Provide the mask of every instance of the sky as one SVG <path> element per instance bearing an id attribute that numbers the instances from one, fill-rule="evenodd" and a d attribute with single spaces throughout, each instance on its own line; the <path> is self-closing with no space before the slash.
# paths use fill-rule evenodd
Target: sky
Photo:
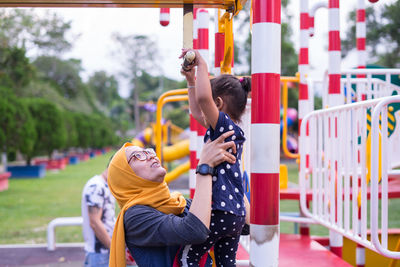
<path id="1" fill-rule="evenodd" d="M 159 9 L 129 8 L 59 8 L 51 10 L 58 13 L 66 20 L 72 22 L 72 33 L 80 35 L 71 51 L 65 54 L 63 58 L 81 58 L 84 70 L 82 74 L 84 80 L 96 71 L 104 70 L 108 73 L 116 75 L 120 83 L 120 96 L 129 97 L 129 84 L 120 75 L 124 65 L 111 53 L 116 48 L 111 38 L 112 32 L 118 32 L 123 35 L 140 34 L 148 35 L 156 41 L 160 53 L 159 64 L 163 67 L 162 75 L 173 79 L 184 80 L 179 72 L 181 61 L 178 57 L 182 46 L 182 9 L 171 9 L 170 24 L 166 27 L 161 26 L 159 22 Z M 327 51 L 328 37 L 328 9 L 319 9 L 315 17 L 315 35 L 309 41 L 310 78 L 317 80 L 322 80 L 328 66 L 328 55 Z M 299 0 L 292 0 L 287 11 L 293 16 L 292 23 L 292 39 L 298 52 L 299 46 Z M 346 21 L 348 17 L 348 12 L 356 7 L 357 1 L 341 1 L 341 37 L 347 29 Z M 342 69 L 355 67 L 357 62 L 357 53 L 352 53 L 342 61 Z M 209 37 L 210 57 L 213 56 L 214 44 L 214 22 L 209 23 Z M 234 30 L 235 39 L 242 40 L 246 37 L 246 34 Z M 378 6 L 395 1 L 393 0 L 380 1 L 374 5 L 366 1 L 366 7 L 373 5 Z M 214 16 L 214 9 L 209 9 L 210 18 Z M 310 8 L 318 1 L 309 0 Z M 46 9 L 40 9 L 39 13 L 44 11 Z"/>

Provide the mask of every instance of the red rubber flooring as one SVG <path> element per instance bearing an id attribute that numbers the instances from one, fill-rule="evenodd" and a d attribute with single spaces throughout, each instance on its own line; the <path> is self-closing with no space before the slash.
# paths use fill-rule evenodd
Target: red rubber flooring
<path id="1" fill-rule="evenodd" d="M 309 267 L 351 267 L 351 265 L 338 257 L 316 241 L 313 240 L 308 237 L 303 237 L 299 235 L 281 234 L 280 237 L 279 266 L 282 267 L 302 267 L 300 266 Z M 249 256 L 243 248 L 239 248 L 238 255 L 238 259 L 243 260 L 248 260 Z"/>

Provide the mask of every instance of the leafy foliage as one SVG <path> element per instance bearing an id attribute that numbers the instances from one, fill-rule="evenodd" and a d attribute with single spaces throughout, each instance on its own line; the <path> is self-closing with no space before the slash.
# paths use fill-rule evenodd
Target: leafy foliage
<path id="1" fill-rule="evenodd" d="M 33 63 L 39 71 L 39 77 L 44 80 L 50 82 L 59 92 L 63 96 L 67 98 L 73 98 L 77 96 L 80 88 L 82 88 L 82 81 L 80 76 L 81 66 L 81 61 L 76 59 L 62 60 L 58 58 L 50 56 L 40 56 Z"/>
<path id="2" fill-rule="evenodd" d="M 55 13 L 48 12 L 43 16 L 37 16 L 33 10 L 23 9 L 0 9 L 0 47 L 15 47 L 27 49 L 37 49 L 39 53 L 54 54 L 59 54 L 70 49 L 72 46 L 71 42 L 66 37 L 66 33 L 71 29 L 71 23 L 65 21 Z"/>
<path id="3" fill-rule="evenodd" d="M 94 73 L 89 79 L 88 84 L 88 88 L 92 91 L 99 102 L 105 107 L 111 106 L 112 102 L 121 98 L 118 93 L 118 83 L 114 76 L 110 75 L 110 76 L 104 71 L 100 71 Z"/>
<path id="4" fill-rule="evenodd" d="M 27 85 L 32 78 L 34 77 L 35 73 L 34 67 L 30 64 L 29 59 L 25 56 L 26 52 L 24 48 L 10 47 L 0 47 L 0 83 L 4 86 L 6 86 L 17 89 L 21 88 Z"/>
<path id="5" fill-rule="evenodd" d="M 175 108 L 166 111 L 164 117 L 168 120 L 169 120 L 174 124 L 184 129 L 189 127 L 189 120 L 188 111 L 181 108 Z"/>
<path id="6" fill-rule="evenodd" d="M 133 35 L 123 36 L 117 33 L 114 33 L 113 38 L 118 46 L 116 52 L 121 59 L 125 68 L 123 75 L 129 79 L 133 89 L 132 94 L 133 98 L 133 102 L 130 102 L 132 108 L 135 121 L 135 127 L 139 130 L 141 129 L 140 114 L 139 108 L 140 104 L 139 97 L 141 93 L 141 89 L 138 83 L 138 77 L 142 76 L 144 71 L 156 70 L 159 68 L 156 62 L 158 58 L 158 50 L 155 42 L 150 37 L 143 35 Z"/>
<path id="7" fill-rule="evenodd" d="M 0 149 L 5 152 L 15 151 L 19 149 L 24 150 L 33 150 L 34 142 L 36 138 L 36 133 L 34 127 L 33 121 L 26 107 L 20 103 L 20 102 L 10 90 L 4 87 L 0 87 L 0 114 L 2 114 L 0 117 Z"/>
<path id="8" fill-rule="evenodd" d="M 37 139 L 35 143 L 34 150 L 32 154 L 26 154 L 28 165 L 32 157 L 41 153 L 46 153 L 51 159 L 52 152 L 56 149 L 60 149 L 64 148 L 66 143 L 67 137 L 66 130 L 64 122 L 61 111 L 52 103 L 47 100 L 43 99 L 25 99 L 24 102 L 28 107 L 31 114 L 35 121 L 35 127 L 37 134 Z"/>
<path id="9" fill-rule="evenodd" d="M 292 18 L 290 14 L 287 9 L 287 5 L 289 4 L 289 0 L 284 0 L 286 1 L 282 1 L 283 15 L 281 26 L 281 74 L 285 76 L 294 76 L 297 71 L 298 67 L 298 56 L 295 50 L 293 42 L 291 38 L 293 34 L 291 27 L 291 22 Z M 248 71 L 243 72 L 242 75 L 249 75 L 251 72 L 251 54 L 252 46 L 251 44 L 252 36 L 248 25 L 250 25 L 250 8 L 246 8 L 243 13 L 244 17 L 239 21 L 240 29 L 249 29 L 244 32 L 247 32 L 247 37 L 242 47 L 238 53 L 243 53 L 243 56 L 238 56 L 239 59 L 244 57 L 244 59 L 238 61 L 239 64 L 244 64 L 248 66 Z M 235 65 L 236 63 L 236 57 L 235 58 Z"/>
<path id="10" fill-rule="evenodd" d="M 367 64 L 377 64 L 392 68 L 396 67 L 400 67 L 400 2 L 396 1 L 391 4 L 385 4 L 381 10 L 374 8 L 366 8 L 366 49 L 370 57 L 367 57 Z M 344 57 L 352 50 L 356 49 L 356 10 L 350 12 L 348 21 L 349 25 L 346 36 L 342 41 L 342 53 Z"/>

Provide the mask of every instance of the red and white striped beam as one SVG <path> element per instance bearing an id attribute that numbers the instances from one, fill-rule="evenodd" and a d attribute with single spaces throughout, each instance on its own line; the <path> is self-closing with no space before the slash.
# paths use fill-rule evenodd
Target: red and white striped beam
<path id="1" fill-rule="evenodd" d="M 209 65 L 209 14 L 207 10 L 205 9 L 200 9 L 197 11 L 197 15 L 198 37 L 198 50 L 203 59 L 206 61 L 208 67 Z"/>
<path id="2" fill-rule="evenodd" d="M 225 38 L 224 33 L 220 32 L 219 31 L 219 27 L 218 23 L 219 19 L 219 10 L 217 9 L 215 13 L 215 21 L 216 19 L 215 26 L 215 44 L 214 63 L 214 75 L 217 76 L 221 74 L 221 61 L 223 60 L 224 56 L 224 48 Z"/>
<path id="3" fill-rule="evenodd" d="M 190 112 L 190 142 L 189 146 L 190 154 L 190 165 L 189 178 L 189 182 L 190 198 L 193 198 L 194 196 L 196 180 L 196 173 L 195 173 L 197 165 L 197 130 L 196 125 L 198 124 L 196 120 L 194 118 Z"/>
<path id="4" fill-rule="evenodd" d="M 194 7 L 193 10 L 193 49 L 198 49 L 198 27 L 197 12 L 198 8 Z"/>
<path id="5" fill-rule="evenodd" d="M 318 9 L 323 8 L 328 8 L 328 4 L 327 1 L 322 1 L 314 4 L 312 8 L 310 9 L 309 16 L 309 36 L 312 37 L 314 36 L 315 28 L 314 30 L 315 18 L 315 14 Z"/>
<path id="6" fill-rule="evenodd" d="M 307 79 L 309 68 L 309 12 L 308 7 L 309 5 L 308 0 L 300 0 L 300 43 L 299 60 L 299 64 L 298 68 L 300 76 L 299 91 L 299 100 L 298 104 L 299 108 L 299 136 L 306 135 L 309 133 L 301 133 L 300 128 L 303 118 L 311 111 L 311 107 L 309 99 L 309 93 Z M 309 225 L 305 224 L 300 224 L 300 235 L 310 235 L 310 230 Z M 309 168 L 309 152 L 306 155 L 306 167 Z M 304 148 L 308 147 L 308 137 Z"/>
<path id="7" fill-rule="evenodd" d="M 279 182 L 280 148 L 280 80 L 281 58 L 281 0 L 253 0 L 252 50 L 252 96 L 251 119 L 251 136 L 250 140 L 251 152 L 251 197 L 250 258 L 250 266 L 278 266 L 279 250 Z"/>
<path id="8" fill-rule="evenodd" d="M 190 113 L 190 143 L 189 147 L 190 151 L 190 162 L 189 181 L 190 197 L 193 198 L 195 190 L 195 186 L 196 176 L 195 172 L 197 165 L 197 139 L 198 141 L 197 134 L 197 127 L 198 123 Z M 197 8 L 193 8 L 193 49 L 197 49 L 198 44 L 197 35 L 197 22 L 196 18 Z"/>
<path id="9" fill-rule="evenodd" d="M 199 50 L 201 49 L 200 44 L 205 45 L 203 44 L 207 43 L 207 49 L 208 47 L 208 33 L 207 36 L 207 41 L 204 40 L 205 36 L 203 33 L 200 37 L 199 34 L 199 28 L 200 24 L 199 15 L 199 9 L 197 8 L 193 8 L 193 48 Z M 206 130 L 203 126 L 202 126 L 196 121 L 195 120 L 196 126 L 197 135 L 196 140 L 196 167 L 200 156 L 203 145 L 203 140 Z M 203 57 L 205 60 L 207 59 Z M 201 32 L 204 33 L 204 31 Z"/>
<path id="10" fill-rule="evenodd" d="M 162 26 L 166 26 L 169 25 L 170 19 L 170 8 L 160 8 L 160 23 Z"/>
<path id="11" fill-rule="evenodd" d="M 340 17 L 339 0 L 329 0 L 328 5 L 328 18 L 329 38 L 328 53 L 329 57 L 328 74 L 329 80 L 328 103 L 329 107 L 335 106 L 343 104 L 344 100 L 340 93 L 340 76 L 341 54 L 340 31 Z"/>
<path id="12" fill-rule="evenodd" d="M 362 69 L 366 67 L 366 29 L 365 0 L 358 0 L 357 10 L 356 17 L 356 40 L 357 52 L 358 68 Z M 365 267 L 365 248 L 361 245 L 357 244 L 356 251 L 356 267 Z M 361 230 L 361 207 L 358 210 L 358 216 L 359 234 Z M 358 78 L 365 78 L 367 75 L 357 75 Z M 362 94 L 362 100 L 366 100 L 366 94 Z M 358 150 L 358 155 L 360 152 Z"/>
<path id="13" fill-rule="evenodd" d="M 357 54 L 358 68 L 361 69 L 366 68 L 366 21 L 365 4 L 364 0 L 358 0 L 357 10 L 356 17 L 356 40 Z M 364 78 L 367 76 L 365 75 L 357 75 L 358 78 Z M 362 94 L 362 100 L 366 100 L 366 94 Z"/>
<path id="14" fill-rule="evenodd" d="M 309 23 L 308 8 L 308 0 L 300 0 L 300 43 L 299 60 L 299 64 L 298 68 L 300 76 L 299 95 L 299 130 L 303 118 L 311 111 L 310 108 L 309 94 L 308 90 L 307 77 L 309 70 L 309 36 L 308 27 Z"/>
<path id="15" fill-rule="evenodd" d="M 344 103 L 344 99 L 341 94 L 340 81 L 341 73 L 340 75 L 341 55 L 340 32 L 340 17 L 339 0 L 328 0 L 328 16 L 329 38 L 329 42 L 328 49 L 329 57 L 328 74 L 329 80 L 328 99 L 328 103 L 329 107 L 340 105 Z M 330 242 L 330 250 L 340 257 L 342 257 L 343 237 L 339 234 L 331 230 L 329 234 Z M 334 127 L 334 133 L 337 133 L 337 124 L 336 122 L 338 118 L 336 116 Z M 336 158 L 334 163 L 336 174 L 337 172 L 337 163 Z M 335 222 L 336 220 L 336 212 L 332 212 L 330 216 L 335 216 Z M 335 179 L 334 175 L 331 179 Z M 336 136 L 333 138 L 337 138 Z"/>
<path id="16" fill-rule="evenodd" d="M 220 13 L 219 9 L 215 9 L 215 13 L 214 17 L 215 23 L 214 29 L 215 33 L 214 42 L 215 51 L 214 56 L 214 75 L 217 76 L 221 74 L 220 64 L 223 58 L 224 48 L 224 34 L 220 32 L 219 31 L 219 25 Z"/>

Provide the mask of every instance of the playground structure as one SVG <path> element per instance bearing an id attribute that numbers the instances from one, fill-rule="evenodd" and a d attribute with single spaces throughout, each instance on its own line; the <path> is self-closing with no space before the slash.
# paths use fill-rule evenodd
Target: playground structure
<path id="1" fill-rule="evenodd" d="M 399 119 L 400 87 L 391 84 L 391 75 L 400 75 L 400 69 L 382 69 L 376 70 L 364 69 L 365 63 L 365 20 L 364 1 L 359 0 L 357 44 L 359 51 L 358 69 L 341 71 L 340 64 L 339 0 L 328 0 L 329 18 L 329 63 L 328 76 L 324 85 L 327 93 L 323 110 L 313 111 L 311 85 L 308 79 L 308 48 L 310 21 L 308 0 L 302 0 L 300 6 L 299 103 L 299 130 L 300 189 L 289 191 L 279 191 L 280 151 L 280 86 L 286 82 L 280 76 L 280 31 L 281 13 L 279 0 L 254 0 L 252 8 L 253 13 L 252 28 L 252 97 L 246 112 L 242 127 L 248 139 L 244 149 L 243 168 L 250 173 L 251 203 L 251 231 L 249 240 L 243 240 L 242 244 L 250 258 L 238 260 L 238 266 L 278 266 L 278 258 L 281 265 L 298 264 L 333 266 L 349 266 L 341 258 L 345 253 L 343 236 L 357 244 L 356 266 L 366 266 L 364 247 L 378 253 L 388 259 L 400 259 L 398 232 L 394 245 L 387 242 L 392 236 L 388 224 L 389 211 L 388 206 L 389 198 L 400 198 L 399 170 L 400 162 L 400 129 L 396 123 Z M 192 8 L 196 1 L 138 1 L 130 0 L 122 2 L 99 1 L 91 3 L 80 1 L 38 0 L 6 1 L 0 0 L 0 6 L 43 6 L 47 7 L 68 6 L 139 7 L 184 7 L 184 48 L 201 48 L 194 41 L 193 20 L 194 14 Z M 233 52 L 232 21 L 231 13 L 237 13 L 244 3 L 237 1 L 206 1 L 201 4 L 201 8 L 222 8 L 230 11 L 218 18 L 218 29 L 223 28 L 224 46 L 215 46 L 222 54 L 215 52 L 216 74 L 230 72 Z M 302 224 L 317 223 L 330 229 L 329 246 L 332 253 L 321 253 L 325 249 L 307 236 L 307 230 L 300 231 L 304 236 L 279 235 L 279 220 L 298 222 Z M 201 137 L 205 133 L 190 116 L 190 188 L 192 188 L 197 155 L 201 148 Z M 292 217 L 279 214 L 279 198 L 299 199 L 303 217 Z M 178 96 L 168 95 L 163 98 L 171 101 L 184 97 L 184 88 Z M 155 137 L 161 145 L 162 133 L 158 130 Z M 303 252 L 313 259 L 305 264 Z M 384 80 L 372 77 L 376 74 L 384 75 Z M 296 248 L 298 253 L 291 254 L 287 251 Z M 157 154 L 161 155 L 162 146 L 157 147 Z M 290 157 L 297 158 L 292 152 Z"/>

